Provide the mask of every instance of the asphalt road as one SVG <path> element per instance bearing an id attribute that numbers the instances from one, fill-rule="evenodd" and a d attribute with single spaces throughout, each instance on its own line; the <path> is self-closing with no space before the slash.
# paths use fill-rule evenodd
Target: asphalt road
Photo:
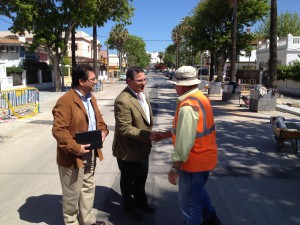
<path id="1" fill-rule="evenodd" d="M 300 224 L 300 166 L 299 155 L 292 152 L 289 142 L 278 154 L 273 134 L 273 130 L 268 122 L 270 116 L 283 115 L 288 121 L 299 122 L 299 117 L 290 114 L 275 111 L 254 113 L 237 105 L 222 102 L 220 96 L 211 96 L 217 127 L 217 138 L 219 149 L 219 165 L 210 177 L 207 187 L 219 216 L 225 225 L 295 225 Z M 61 213 L 61 190 L 55 158 L 56 156 L 55 141 L 51 134 L 52 122 L 51 110 L 57 99 L 63 93 L 47 92 L 41 92 L 41 113 L 34 117 L 21 121 L 16 121 L 9 124 L 0 124 L 1 147 L 0 152 L 0 181 L 2 189 L 0 193 L 0 225 L 17 225 L 38 224 L 63 225 Z M 95 92 L 98 103 L 110 130 L 110 134 L 104 144 L 104 162 L 98 162 L 96 173 L 96 193 L 94 211 L 99 220 L 104 220 L 109 225 L 182 225 L 182 220 L 177 199 L 177 186 L 170 185 L 167 181 L 167 173 L 169 169 L 172 150 L 170 139 L 154 144 L 150 158 L 150 169 L 147 184 L 147 191 L 150 202 L 156 206 L 155 214 L 143 214 L 143 222 L 136 223 L 124 216 L 122 212 L 119 184 L 119 172 L 116 161 L 112 154 L 111 147 L 114 130 L 113 103 L 116 96 L 126 86 L 125 82 L 117 82 L 106 86 L 103 91 Z M 161 74 L 149 74 L 147 94 L 151 101 L 155 116 L 155 130 L 163 130 L 170 129 L 175 107 L 176 96 L 173 86 L 169 84 Z"/>

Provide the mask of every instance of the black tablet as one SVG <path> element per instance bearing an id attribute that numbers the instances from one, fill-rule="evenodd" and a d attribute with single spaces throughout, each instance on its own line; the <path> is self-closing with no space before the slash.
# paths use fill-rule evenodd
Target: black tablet
<path id="1" fill-rule="evenodd" d="M 77 132 L 75 135 L 75 139 L 78 144 L 90 144 L 90 147 L 86 148 L 87 149 L 96 149 L 101 148 L 103 147 L 102 138 L 102 134 L 101 130 L 94 130 L 90 131 L 82 132 Z"/>

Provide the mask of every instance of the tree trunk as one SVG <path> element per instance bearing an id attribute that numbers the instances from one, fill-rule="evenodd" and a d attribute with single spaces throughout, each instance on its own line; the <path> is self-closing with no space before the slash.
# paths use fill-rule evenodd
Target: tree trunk
<path id="1" fill-rule="evenodd" d="M 61 90 L 61 72 L 59 67 L 60 57 L 58 54 L 59 53 L 57 53 L 52 56 L 54 57 L 51 57 L 51 59 L 53 67 L 53 71 L 52 71 L 54 75 L 54 84 L 55 90 L 56 92 L 60 92 Z"/>
<path id="2" fill-rule="evenodd" d="M 271 0 L 270 22 L 270 49 L 269 68 L 270 84 L 271 88 L 276 89 L 277 89 L 277 0 Z"/>
<path id="3" fill-rule="evenodd" d="M 212 53 L 211 51 L 210 58 L 210 72 L 209 81 L 213 81 L 214 79 L 214 69 L 215 57 L 215 53 Z"/>
<path id="4" fill-rule="evenodd" d="M 223 81 L 223 72 L 224 66 L 225 62 L 224 64 L 223 60 L 224 62 L 223 57 L 219 57 L 217 61 L 218 75 L 218 81 L 221 82 Z"/>
<path id="5" fill-rule="evenodd" d="M 98 48 L 97 43 L 97 26 L 95 23 L 93 26 L 93 66 L 95 73 L 97 79 L 98 75 L 98 66 L 97 59 L 98 51 L 97 46 Z"/>
<path id="6" fill-rule="evenodd" d="M 72 68 L 74 68 L 78 62 L 76 62 L 76 49 L 75 36 L 76 32 L 74 27 L 71 32 L 71 44 L 72 60 Z"/>
<path id="7" fill-rule="evenodd" d="M 236 71 L 235 73 L 236 67 L 236 43 L 237 39 L 236 35 L 237 31 L 237 9 L 238 7 L 237 0 L 234 0 L 233 6 L 233 10 L 232 19 L 233 17 L 232 30 L 231 36 L 232 40 L 231 53 L 231 60 L 230 58 L 231 63 L 230 76 L 230 81 L 232 82 L 236 82 Z"/>

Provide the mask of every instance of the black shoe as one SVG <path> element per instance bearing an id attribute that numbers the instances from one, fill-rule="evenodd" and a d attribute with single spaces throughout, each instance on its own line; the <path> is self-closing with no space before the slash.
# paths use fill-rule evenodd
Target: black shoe
<path id="1" fill-rule="evenodd" d="M 155 211 L 155 207 L 153 205 L 147 204 L 143 204 L 141 205 L 137 205 L 138 208 L 146 212 L 154 212 Z"/>
<path id="2" fill-rule="evenodd" d="M 91 225 L 105 225 L 105 222 L 103 221 L 97 221 L 93 224 Z"/>
<path id="3" fill-rule="evenodd" d="M 142 216 L 135 210 L 124 210 L 124 213 L 131 219 L 136 221 L 140 221 L 142 220 Z"/>
<path id="4" fill-rule="evenodd" d="M 207 221 L 203 221 L 201 225 L 223 225 L 219 218 L 218 218 L 216 214 L 212 215 L 210 219 Z"/>

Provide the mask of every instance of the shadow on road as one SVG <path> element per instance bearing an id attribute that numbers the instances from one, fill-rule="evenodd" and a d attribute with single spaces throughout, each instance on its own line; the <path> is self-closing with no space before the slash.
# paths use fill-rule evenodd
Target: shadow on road
<path id="1" fill-rule="evenodd" d="M 21 220 L 26 221 L 32 223 L 45 223 L 49 225 L 63 225 L 62 209 L 61 200 L 61 195 L 53 195 L 45 194 L 47 195 L 35 196 L 34 196 L 27 198 L 26 202 L 18 210 L 20 217 Z"/>

